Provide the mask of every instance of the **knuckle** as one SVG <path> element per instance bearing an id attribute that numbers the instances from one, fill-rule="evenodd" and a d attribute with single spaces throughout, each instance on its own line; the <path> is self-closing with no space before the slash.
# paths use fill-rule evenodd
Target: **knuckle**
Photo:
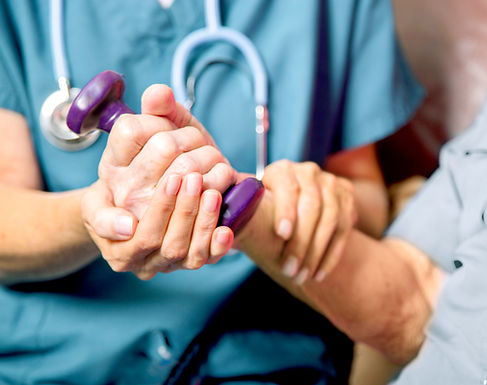
<path id="1" fill-rule="evenodd" d="M 216 223 L 215 224 L 216 221 L 214 217 L 205 215 L 203 215 L 198 218 L 198 224 L 197 229 L 195 229 L 197 233 L 202 235 L 205 236 L 212 233 L 215 227 Z"/>
<path id="2" fill-rule="evenodd" d="M 194 252 L 185 260 L 183 264 L 183 268 L 190 270 L 195 270 L 199 269 L 204 266 L 205 263 L 207 259 L 207 256 L 201 251 L 197 251 L 199 252 Z"/>
<path id="3" fill-rule="evenodd" d="M 133 204 L 134 204 L 134 200 L 132 188 L 129 186 L 120 186 L 114 191 L 113 195 L 113 199 L 116 206 L 119 207 L 127 209 L 131 209 Z"/>
<path id="4" fill-rule="evenodd" d="M 185 136 L 192 137 L 195 142 L 199 143 L 207 143 L 207 139 L 205 137 L 199 129 L 193 126 L 187 126 L 183 128 L 182 128 L 180 132 Z"/>
<path id="5" fill-rule="evenodd" d="M 234 169 L 230 166 L 225 163 L 217 163 L 207 174 L 203 175 L 204 185 L 204 189 L 213 189 L 217 190 L 222 193 L 231 185 L 236 182 L 236 173 Z"/>
<path id="6" fill-rule="evenodd" d="M 307 161 L 302 164 L 303 171 L 302 169 L 303 174 L 310 178 L 312 178 L 319 174 L 321 171 L 320 167 L 314 162 L 310 161 Z"/>
<path id="7" fill-rule="evenodd" d="M 273 179 L 277 177 L 288 176 L 292 171 L 292 162 L 286 159 L 281 159 L 271 163 L 265 167 L 262 182 L 267 185 L 272 182 Z"/>
<path id="8" fill-rule="evenodd" d="M 179 210 L 180 215 L 184 218 L 193 218 L 197 215 L 198 211 L 198 207 L 195 205 L 185 205 L 179 208 L 180 212 Z"/>
<path id="9" fill-rule="evenodd" d="M 265 168 L 268 169 L 266 170 L 278 172 L 276 171 L 288 170 L 292 169 L 293 162 L 287 159 L 281 159 L 272 163 Z"/>
<path id="10" fill-rule="evenodd" d="M 174 245 L 166 245 L 161 248 L 161 252 L 162 256 L 166 259 L 169 265 L 170 265 L 183 260 L 185 257 L 186 259 L 187 252 L 186 250 L 180 247 L 178 247 Z"/>
<path id="11" fill-rule="evenodd" d="M 187 153 L 182 153 L 175 159 L 171 167 L 175 170 L 174 171 L 179 173 L 182 175 L 186 175 L 194 171 L 198 171 L 198 166 L 192 156 Z"/>
<path id="12" fill-rule="evenodd" d="M 305 210 L 310 211 L 316 211 L 321 210 L 321 197 L 317 190 L 315 189 L 310 188 L 302 192 L 301 202 Z"/>
<path id="13" fill-rule="evenodd" d="M 276 167 L 285 170 L 289 171 L 292 170 L 294 163 L 288 159 L 281 159 L 276 163 Z"/>
<path id="14" fill-rule="evenodd" d="M 127 272 L 131 270 L 131 264 L 129 261 L 125 260 L 110 260 L 112 261 L 107 261 L 114 272 L 122 273 L 123 272 Z"/>
<path id="15" fill-rule="evenodd" d="M 131 114 L 124 114 L 118 118 L 112 130 L 115 137 L 122 141 L 136 141 L 137 137 L 137 133 L 140 131 L 135 128 L 140 124 L 136 116 Z"/>
<path id="16" fill-rule="evenodd" d="M 173 212 L 175 205 L 175 200 L 173 196 L 172 198 L 174 199 L 167 199 L 166 195 L 166 199 L 163 199 L 157 202 L 160 204 L 159 211 L 159 212 L 161 216 L 165 216 L 169 215 Z"/>
<path id="17" fill-rule="evenodd" d="M 136 239 L 135 238 L 134 247 L 137 251 L 137 255 L 146 256 L 152 253 L 157 250 L 161 248 L 161 237 L 157 234 L 145 234 L 141 235 L 139 233 Z"/>
<path id="18" fill-rule="evenodd" d="M 153 278 L 156 272 L 144 271 L 142 272 L 134 272 L 134 273 L 140 280 L 147 281 Z"/>
<path id="19" fill-rule="evenodd" d="M 325 189 L 329 189 L 334 188 L 337 182 L 337 178 L 334 174 L 326 172 L 325 171 L 322 175 L 321 179 L 323 188 Z"/>
<path id="20" fill-rule="evenodd" d="M 215 165 L 215 169 L 217 172 L 219 177 L 223 180 L 229 181 L 233 182 L 235 177 L 235 171 L 229 164 L 222 162 L 220 162 Z"/>
<path id="21" fill-rule="evenodd" d="M 208 153 L 208 157 L 212 159 L 215 162 L 222 162 L 224 159 L 223 154 L 218 149 L 211 145 L 205 145 L 201 147 L 202 149 L 202 151 L 204 151 Z"/>
<path id="22" fill-rule="evenodd" d="M 173 158 L 178 155 L 181 151 L 177 142 L 173 136 L 171 135 L 171 131 L 168 132 L 164 131 L 154 134 L 149 140 L 152 151 L 160 157 L 164 159 Z"/>

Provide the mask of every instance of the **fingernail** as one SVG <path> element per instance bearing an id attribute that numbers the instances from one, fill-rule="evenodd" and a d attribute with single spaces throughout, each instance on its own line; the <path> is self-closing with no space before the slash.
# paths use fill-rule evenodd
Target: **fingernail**
<path id="1" fill-rule="evenodd" d="M 200 194 L 202 184 L 200 175 L 196 174 L 190 174 L 186 176 L 186 183 L 185 190 L 187 194 L 194 196 L 196 196 Z"/>
<path id="2" fill-rule="evenodd" d="M 282 219 L 279 223 L 277 234 L 280 237 L 285 240 L 287 240 L 291 237 L 292 231 L 292 222 L 288 219 Z"/>
<path id="3" fill-rule="evenodd" d="M 115 220 L 114 227 L 117 234 L 124 236 L 132 235 L 133 229 L 133 221 L 132 217 L 128 216 L 117 216 Z"/>
<path id="4" fill-rule="evenodd" d="M 177 195 L 178 192 L 180 187 L 181 181 L 181 176 L 179 175 L 169 175 L 166 186 L 166 192 L 167 194 L 172 196 Z"/>
<path id="5" fill-rule="evenodd" d="M 297 274 L 298 270 L 298 262 L 297 258 L 290 256 L 292 257 L 288 257 L 284 265 L 283 264 L 282 272 L 283 274 L 289 277 L 293 277 Z"/>
<path id="6" fill-rule="evenodd" d="M 230 238 L 230 234 L 226 231 L 219 231 L 216 236 L 216 241 L 221 244 L 224 245 L 225 245 L 229 242 Z"/>
<path id="7" fill-rule="evenodd" d="M 309 272 L 308 268 L 305 267 L 300 271 L 295 280 L 296 284 L 301 285 L 305 283 L 309 276 Z"/>
<path id="8" fill-rule="evenodd" d="M 324 280 L 326 276 L 326 272 L 323 270 L 321 270 L 316 274 L 315 279 L 316 281 L 321 282 Z"/>
<path id="9" fill-rule="evenodd" d="M 218 208 L 219 198 L 219 194 L 215 191 L 206 191 L 204 194 L 203 198 L 203 202 L 202 206 L 204 210 L 210 213 L 216 212 L 217 208 Z"/>

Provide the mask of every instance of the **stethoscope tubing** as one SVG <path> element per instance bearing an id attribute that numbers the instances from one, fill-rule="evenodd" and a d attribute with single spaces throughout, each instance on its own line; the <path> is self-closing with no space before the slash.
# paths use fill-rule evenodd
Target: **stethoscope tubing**
<path id="1" fill-rule="evenodd" d="M 253 75 L 254 100 L 256 105 L 267 105 L 268 100 L 267 75 L 263 64 L 253 45 L 247 37 L 236 31 L 227 27 L 221 27 L 217 29 L 212 29 L 206 28 L 195 31 L 188 35 L 180 44 L 174 55 L 172 67 L 172 84 L 176 99 L 187 107 L 190 102 L 186 88 L 186 82 L 187 68 L 191 52 L 197 47 L 204 44 L 218 42 L 218 41 L 227 42 L 238 48 L 244 56 L 247 61 Z"/>
<path id="2" fill-rule="evenodd" d="M 268 101 L 268 80 L 265 67 L 255 46 L 245 35 L 233 29 L 221 25 L 220 0 L 205 0 L 205 12 L 206 26 L 189 34 L 179 45 L 173 57 L 172 70 L 172 86 L 176 99 L 183 104 L 186 108 L 191 109 L 193 101 L 189 99 L 186 82 L 188 65 L 191 54 L 196 47 L 204 44 L 218 42 L 225 42 L 237 48 L 243 55 L 250 69 L 252 75 L 256 122 L 256 144 L 257 148 L 256 171 L 257 178 L 261 180 L 267 161 Z M 61 93 L 66 101 L 70 100 L 71 95 L 70 74 L 66 51 L 64 13 L 65 0 L 50 0 L 50 35 L 54 76 L 58 83 Z M 57 146 L 68 149 L 68 141 L 73 142 L 71 138 L 63 145 L 63 139 L 56 136 L 50 140 Z M 89 143 L 79 136 L 79 141 L 85 141 L 89 146 L 94 140 Z M 73 146 L 74 150 L 84 148 L 83 146 Z M 43 122 L 50 121 L 44 117 Z"/>
<path id="3" fill-rule="evenodd" d="M 253 79 L 253 87 L 256 123 L 256 145 L 257 149 L 256 162 L 256 177 L 261 180 L 267 161 L 267 132 L 269 128 L 268 115 L 268 81 L 266 69 L 254 44 L 243 34 L 235 30 L 222 25 L 219 4 L 220 0 L 205 0 L 205 12 L 206 26 L 191 33 L 183 39 L 177 48 L 173 58 L 171 83 L 177 100 L 190 110 L 195 100 L 189 98 L 186 81 L 187 77 L 187 69 L 191 53 L 200 45 L 217 42 L 224 42 L 238 49 L 244 57 L 250 69 Z"/>
<path id="4" fill-rule="evenodd" d="M 61 90 L 64 91 L 64 87 L 69 87 L 70 79 L 70 75 L 65 48 L 64 13 L 64 0 L 50 0 L 50 5 L 51 9 L 50 16 L 50 35 L 52 50 L 52 56 L 54 75 L 58 82 Z"/>

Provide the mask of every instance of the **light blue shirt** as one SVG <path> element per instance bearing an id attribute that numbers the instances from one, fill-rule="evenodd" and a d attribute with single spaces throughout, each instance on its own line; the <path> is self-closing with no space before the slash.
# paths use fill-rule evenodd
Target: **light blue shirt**
<path id="1" fill-rule="evenodd" d="M 255 268 L 243 255 L 225 256 L 219 264 L 196 271 L 183 271 L 159 276 L 148 282 L 140 281 L 130 274 L 113 273 L 101 259 L 76 274 L 53 282 L 0 289 L 0 381 L 25 384 L 58 382 L 88 384 L 124 383 L 128 377 L 126 368 L 130 367 L 133 385 L 159 383 L 166 377 L 187 345 L 202 328 L 218 307 Z M 240 30 L 252 40 L 261 54 L 270 78 L 270 113 L 269 156 L 271 161 L 283 158 L 304 161 L 309 137 L 310 113 L 312 109 L 318 40 L 324 38 L 328 58 L 324 70 L 326 80 L 321 86 L 326 98 L 322 106 L 327 126 L 314 129 L 333 129 L 332 143 L 312 143 L 323 148 L 323 160 L 328 148 L 335 150 L 366 144 L 383 138 L 405 123 L 418 104 L 423 93 L 412 78 L 399 52 L 393 30 L 393 19 L 389 0 L 306 0 L 225 0 L 222 6 L 223 24 Z M 178 0 L 166 11 L 154 0 L 99 1 L 95 0 L 71 0 L 65 2 L 65 38 L 72 86 L 81 87 L 96 74 L 106 69 L 118 71 L 126 76 L 126 103 L 136 111 L 140 109 L 139 99 L 144 89 L 152 83 L 169 83 L 172 58 L 177 44 L 191 31 L 204 25 L 203 0 Z M 91 147 L 79 152 L 66 152 L 52 146 L 40 133 L 38 118 L 42 103 L 57 87 L 51 56 L 48 0 L 5 0 L 0 3 L 0 106 L 19 112 L 28 119 L 47 191 L 63 191 L 86 186 L 97 179 L 97 166 L 106 142 L 105 134 Z M 252 172 L 255 168 L 255 146 L 252 93 L 248 79 L 237 68 L 217 63 L 204 71 L 198 80 L 194 113 L 208 129 L 225 155 L 238 170 Z M 238 58 L 233 50 L 216 44 L 202 51 L 192 60 L 201 61 L 205 56 Z M 326 7 L 326 36 L 318 36 L 319 3 Z M 280 362 L 277 353 L 266 359 Z"/>
<path id="2" fill-rule="evenodd" d="M 466 132 L 445 145 L 441 152 L 439 168 L 388 231 L 388 235 L 406 240 L 430 256 L 447 274 L 447 278 L 438 298 L 437 305 L 427 330 L 426 340 L 417 358 L 403 371 L 394 385 L 433 384 L 456 385 L 487 384 L 487 282 L 486 278 L 487 266 L 487 185 L 485 181 L 487 173 L 487 103 L 481 113 Z"/>

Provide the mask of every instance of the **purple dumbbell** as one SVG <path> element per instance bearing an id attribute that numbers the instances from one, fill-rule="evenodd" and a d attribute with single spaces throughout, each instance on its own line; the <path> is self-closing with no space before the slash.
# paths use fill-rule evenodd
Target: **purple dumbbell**
<path id="1" fill-rule="evenodd" d="M 122 101 L 125 85 L 123 78 L 120 74 L 112 71 L 104 71 L 89 81 L 74 100 L 67 115 L 67 125 L 74 132 L 82 137 L 95 129 L 99 129 L 109 133 L 118 117 L 127 113 L 135 113 Z M 253 215 L 264 193 L 264 188 L 261 182 L 254 178 L 247 178 L 241 182 L 229 188 L 223 195 L 222 205 L 218 224 L 230 227 L 236 234 L 243 228 Z"/>

